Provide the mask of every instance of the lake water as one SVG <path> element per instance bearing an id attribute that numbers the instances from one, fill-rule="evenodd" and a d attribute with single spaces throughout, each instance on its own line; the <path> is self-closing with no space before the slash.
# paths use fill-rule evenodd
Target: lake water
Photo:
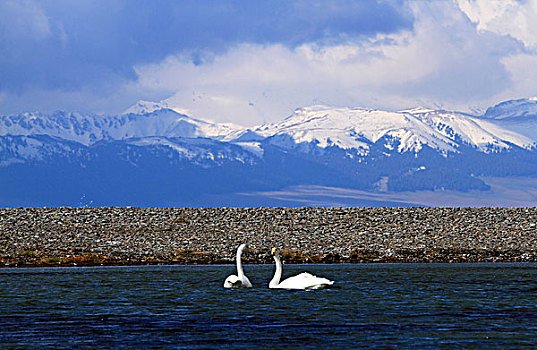
<path id="1" fill-rule="evenodd" d="M 245 271 L 254 285 L 252 290 L 228 290 L 221 287 L 225 276 L 235 272 L 235 266 L 164 266 L 20 269 L 0 269 L 0 348 L 153 348 L 266 349 L 359 348 L 363 347 L 394 348 L 537 348 L 537 264 L 366 264 L 362 265 L 284 265 L 284 277 L 303 271 L 336 280 L 334 289 L 311 291 L 268 290 L 267 285 L 273 273 L 273 266 L 245 265 Z"/>

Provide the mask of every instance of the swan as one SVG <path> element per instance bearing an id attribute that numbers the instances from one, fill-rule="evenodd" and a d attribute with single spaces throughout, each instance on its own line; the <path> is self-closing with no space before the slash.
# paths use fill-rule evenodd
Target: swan
<path id="1" fill-rule="evenodd" d="M 231 275 L 226 278 L 224 282 L 224 288 L 250 288 L 253 286 L 249 280 L 245 275 L 243 271 L 241 259 L 242 252 L 246 248 L 247 244 L 241 244 L 237 250 L 236 259 L 237 271 L 237 275 Z"/>
<path id="2" fill-rule="evenodd" d="M 274 257 L 276 268 L 275 273 L 273 278 L 269 284 L 269 288 L 274 289 L 298 289 L 302 290 L 313 289 L 322 289 L 333 284 L 334 282 L 325 278 L 314 276 L 307 272 L 304 272 L 292 277 L 288 278 L 281 282 L 280 281 L 282 273 L 282 264 L 280 259 L 279 250 L 273 247 L 271 252 Z"/>

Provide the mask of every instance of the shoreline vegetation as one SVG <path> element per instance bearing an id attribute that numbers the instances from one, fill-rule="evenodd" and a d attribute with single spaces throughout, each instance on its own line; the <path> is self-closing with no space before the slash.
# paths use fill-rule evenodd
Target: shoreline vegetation
<path id="1" fill-rule="evenodd" d="M 270 248 L 279 247 L 282 251 L 282 260 L 289 264 L 316 263 L 453 263 L 476 262 L 537 262 L 537 208 L 305 208 L 134 208 L 130 207 L 90 208 L 30 208 L 0 209 L 0 267 L 83 266 L 234 264 L 236 249 L 241 242 L 248 242 L 251 252 L 243 255 L 243 264 L 273 264 Z"/>

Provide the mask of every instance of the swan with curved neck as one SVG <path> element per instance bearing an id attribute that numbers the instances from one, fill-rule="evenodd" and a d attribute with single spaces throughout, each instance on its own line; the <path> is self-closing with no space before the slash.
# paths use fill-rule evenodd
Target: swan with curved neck
<path id="1" fill-rule="evenodd" d="M 280 258 L 279 250 L 273 247 L 271 252 L 273 256 L 275 261 L 276 267 L 275 273 L 273 278 L 269 284 L 269 288 L 276 289 L 299 289 L 303 290 L 312 289 L 322 289 L 333 284 L 334 282 L 325 278 L 314 276 L 307 272 L 300 273 L 300 274 L 286 279 L 280 282 L 281 277 L 282 273 L 282 264 Z"/>
<path id="2" fill-rule="evenodd" d="M 242 244 L 238 247 L 236 257 L 237 275 L 232 275 L 228 276 L 224 282 L 224 288 L 251 288 L 252 284 L 244 273 L 242 266 L 241 257 L 242 254 L 247 245 L 246 244 Z"/>

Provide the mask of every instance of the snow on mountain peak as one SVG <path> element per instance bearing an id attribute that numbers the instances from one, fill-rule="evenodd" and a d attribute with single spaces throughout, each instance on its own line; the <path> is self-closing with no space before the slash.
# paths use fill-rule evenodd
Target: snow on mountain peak
<path id="1" fill-rule="evenodd" d="M 164 101 L 158 102 L 154 102 L 141 100 L 136 103 L 123 112 L 123 114 L 146 114 L 162 109 L 169 109 L 169 108 L 168 104 Z"/>
<path id="2" fill-rule="evenodd" d="M 505 101 L 488 108 L 484 114 L 484 118 L 501 120 L 502 119 L 521 117 L 537 117 L 537 97 L 532 97 L 528 98 Z"/>
<path id="3" fill-rule="evenodd" d="M 535 144 L 535 139 L 497 125 L 484 119 L 470 116 L 462 113 L 418 108 L 397 112 L 360 108 L 341 108 L 316 105 L 299 109 L 280 123 L 267 124 L 254 128 L 251 132 L 266 137 L 273 137 L 273 142 L 280 142 L 282 147 L 290 147 L 289 141 L 281 136 L 287 135 L 296 144 L 313 143 L 322 148 L 334 146 L 344 149 L 355 149 L 364 155 L 369 153 L 370 146 L 383 138 L 387 149 L 393 149 L 393 139 L 398 141 L 397 152 L 418 152 L 426 145 L 443 153 L 457 152 L 462 143 L 477 148 L 484 152 L 499 149 L 507 149 L 514 145 L 524 148 L 528 148 Z"/>
<path id="4" fill-rule="evenodd" d="M 437 110 L 421 107 L 417 107 L 409 109 L 399 111 L 400 113 L 419 114 L 435 112 Z"/>
<path id="5" fill-rule="evenodd" d="M 418 152 L 426 146 L 445 154 L 458 151 L 463 144 L 486 152 L 510 148 L 514 145 L 525 149 L 537 146 L 537 97 L 503 102 L 489 109 L 484 117 L 474 117 L 464 113 L 418 108 L 394 112 L 375 109 L 339 107 L 316 105 L 297 109 L 289 116 L 280 122 L 262 125 L 249 129 L 230 124 L 220 124 L 192 118 L 168 107 L 167 103 L 140 101 L 123 115 L 112 116 L 59 112 L 47 115 L 39 113 L 26 113 L 13 116 L 0 116 L 0 136 L 9 135 L 47 135 L 90 145 L 102 140 L 122 140 L 132 138 L 157 137 L 188 138 L 209 138 L 224 142 L 231 142 L 259 153 L 260 142 L 265 139 L 282 147 L 318 147 L 323 148 L 336 147 L 348 150 L 356 150 L 356 154 L 368 155 L 373 144 L 381 142 L 388 152 L 397 147 L 398 152 Z M 505 116 L 517 110 L 517 117 L 525 114 L 526 118 L 513 118 Z"/>
<path id="6" fill-rule="evenodd" d="M 462 141 L 479 149 L 486 152 L 491 148 L 502 149 L 510 148 L 510 143 L 526 149 L 536 141 L 509 130 L 499 127 L 495 124 L 481 118 L 474 117 L 461 113 L 445 111 L 430 111 L 422 113 L 416 113 L 417 117 L 443 135 L 456 142 Z"/>
<path id="7" fill-rule="evenodd" d="M 136 137 L 150 137 L 154 136 L 194 138 L 199 137 L 206 137 L 218 139 L 222 139 L 239 128 L 231 125 L 221 125 L 191 118 L 186 115 L 180 114 L 170 109 L 156 109 L 151 112 L 142 114 L 126 114 L 114 116 L 103 116 L 99 115 L 59 112 L 47 115 L 38 113 L 29 113 L 12 116 L 0 116 L 0 136 L 9 135 L 20 135 L 25 136 L 42 134 L 61 138 L 89 145 L 102 140 L 119 140 Z"/>
<path id="8" fill-rule="evenodd" d="M 384 137 L 395 138 L 401 141 L 398 147 L 398 152 L 413 151 L 419 151 L 425 143 L 433 148 L 443 151 L 454 151 L 457 145 L 451 140 L 443 135 L 436 133 L 412 114 L 360 108 L 332 108 L 324 106 L 314 106 L 296 110 L 293 114 L 280 123 L 269 124 L 257 127 L 253 131 L 266 137 L 280 135 L 289 135 L 297 143 L 314 142 L 320 147 L 336 146 L 345 149 L 356 149 L 361 150 L 363 154 L 368 154 L 371 144 Z"/>

